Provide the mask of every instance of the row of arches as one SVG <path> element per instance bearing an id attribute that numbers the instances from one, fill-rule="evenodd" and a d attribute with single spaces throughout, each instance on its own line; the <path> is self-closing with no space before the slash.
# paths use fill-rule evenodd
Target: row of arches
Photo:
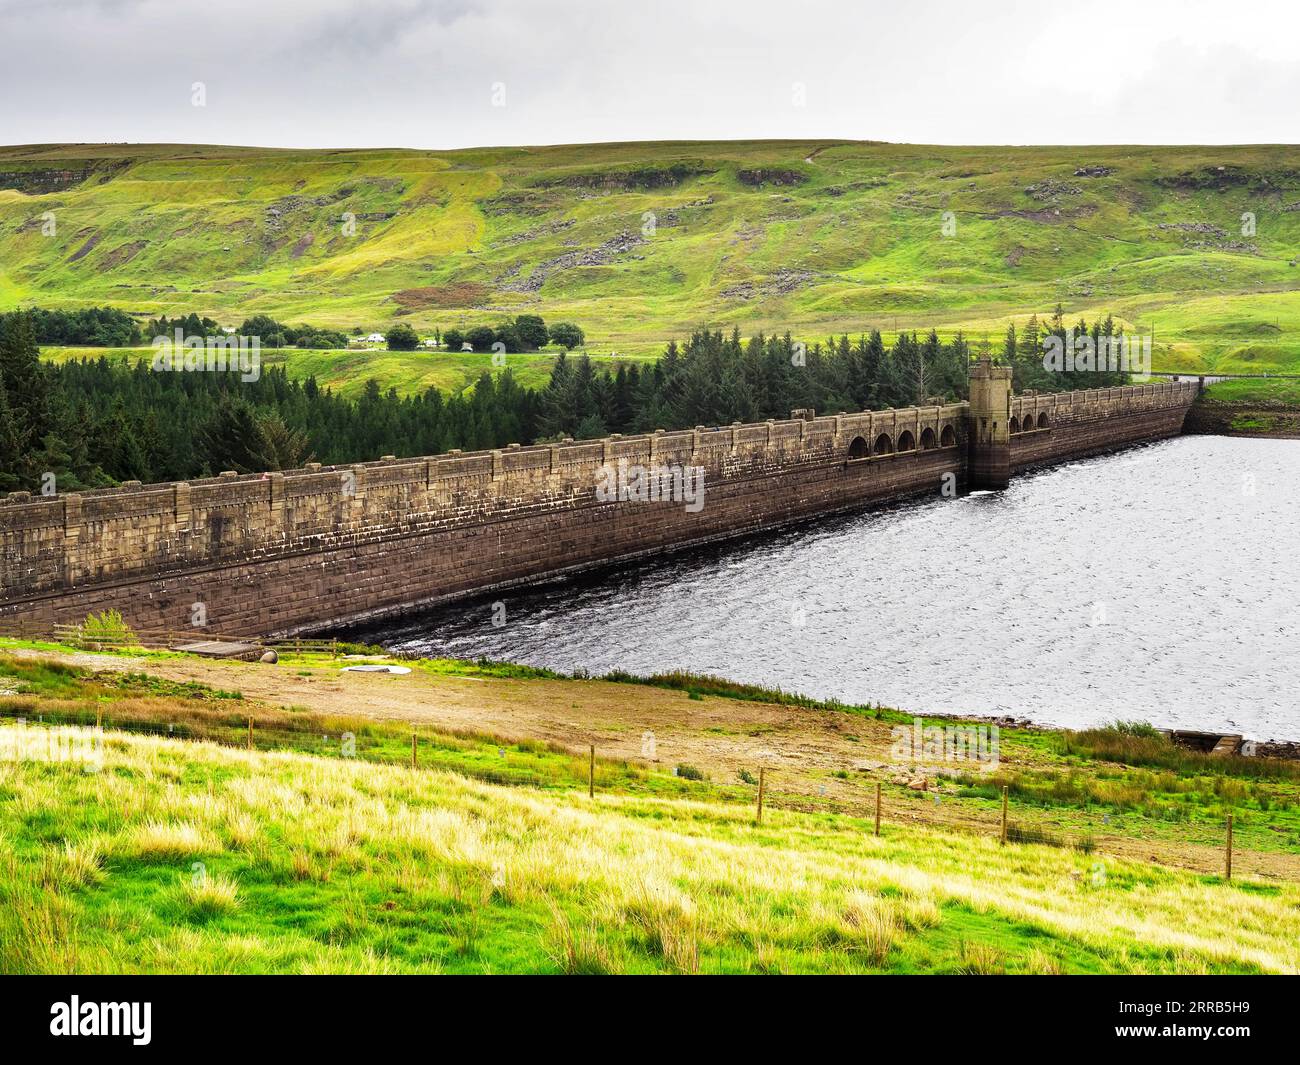
<path id="1" fill-rule="evenodd" d="M 1027 413 L 1022 421 L 1013 416 L 1010 421 L 1009 427 L 1012 434 L 1040 429 L 1045 429 L 1049 427 L 1049 420 L 1046 412 L 1039 412 L 1036 422 L 1033 413 Z"/>
<path id="2" fill-rule="evenodd" d="M 854 437 L 849 448 L 849 459 L 859 459 L 879 455 L 909 452 L 918 449 L 918 443 L 912 431 L 905 429 L 900 433 L 896 443 L 887 432 L 877 436 L 873 445 L 869 445 L 866 439 L 861 436 Z M 956 430 L 950 425 L 945 425 L 937 437 L 934 428 L 928 427 L 922 430 L 919 443 L 920 450 L 930 450 L 939 447 L 952 447 L 957 445 Z"/>

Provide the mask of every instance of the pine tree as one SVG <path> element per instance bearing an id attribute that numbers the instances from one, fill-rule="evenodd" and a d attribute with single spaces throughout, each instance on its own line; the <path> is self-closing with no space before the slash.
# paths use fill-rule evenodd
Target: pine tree
<path id="1" fill-rule="evenodd" d="M 22 472 L 23 453 L 16 421 L 9 403 L 6 388 L 0 383 L 0 490 L 11 491 L 19 488 L 23 481 Z"/>
<path id="2" fill-rule="evenodd" d="M 40 362 L 40 354 L 31 314 L 23 311 L 0 317 L 0 381 L 6 389 L 21 450 L 29 455 L 51 428 L 47 378 Z"/>

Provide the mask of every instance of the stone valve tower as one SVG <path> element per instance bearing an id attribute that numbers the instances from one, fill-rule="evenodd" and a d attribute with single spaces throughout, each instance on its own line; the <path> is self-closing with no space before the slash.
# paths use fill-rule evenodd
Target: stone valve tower
<path id="1" fill-rule="evenodd" d="M 1010 435 L 1012 371 L 1010 367 L 994 365 L 989 357 L 985 356 L 974 363 L 969 374 L 970 406 L 968 481 L 972 489 L 999 489 L 1008 486 L 1011 470 L 1011 440 Z"/>

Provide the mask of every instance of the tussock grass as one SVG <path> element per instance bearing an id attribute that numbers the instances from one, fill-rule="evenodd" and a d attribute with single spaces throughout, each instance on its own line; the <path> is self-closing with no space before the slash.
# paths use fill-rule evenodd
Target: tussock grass
<path id="1" fill-rule="evenodd" d="M 58 896 L 46 893 L 5 897 L 5 904 L 0 911 L 0 971 L 8 975 L 52 975 L 71 974 L 83 971 L 87 961 L 80 952 L 76 928 L 69 909 Z"/>
<path id="2" fill-rule="evenodd" d="M 873 966 L 883 966 L 901 936 L 902 928 L 896 909 L 878 897 L 856 890 L 846 896 L 843 922 L 850 932 L 849 944 L 852 949 L 860 949 Z"/>
<path id="3" fill-rule="evenodd" d="M 973 943 L 962 940 L 959 952 L 961 960 L 960 972 L 967 975 L 1000 975 L 1006 972 L 1006 964 L 1004 954 L 995 947 L 980 943 Z M 1034 958 L 1034 962 L 1041 963 L 1039 958 Z"/>
<path id="4" fill-rule="evenodd" d="M 225 876 L 210 876 L 205 873 L 184 879 L 181 890 L 181 898 L 193 916 L 204 918 L 217 916 L 234 910 L 238 903 L 238 887 L 235 881 Z"/>
<path id="5" fill-rule="evenodd" d="M 104 856 L 96 839 L 78 842 L 65 841 L 62 848 L 47 851 L 45 855 L 45 865 L 42 877 L 44 884 L 56 890 L 66 890 L 100 883 L 105 877 Z"/>
<path id="6" fill-rule="evenodd" d="M 208 853 L 219 849 L 220 845 L 214 835 L 192 822 L 180 822 L 149 821 L 134 828 L 125 840 L 124 853 L 146 859 L 152 858 L 163 859 L 180 858 Z"/>
<path id="7" fill-rule="evenodd" d="M 562 909 L 555 905 L 551 912 L 551 921 L 547 930 L 547 954 L 564 975 L 614 975 L 624 971 L 622 963 L 607 944 L 603 942 L 598 928 L 594 922 L 584 924 L 579 919 L 571 917 Z"/>

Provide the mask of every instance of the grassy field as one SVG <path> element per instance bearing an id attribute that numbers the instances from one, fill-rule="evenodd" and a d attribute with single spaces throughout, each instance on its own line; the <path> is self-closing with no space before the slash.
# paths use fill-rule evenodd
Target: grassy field
<path id="1" fill-rule="evenodd" d="M 1207 387 L 1205 397 L 1209 401 L 1219 403 L 1279 404 L 1290 406 L 1300 405 L 1300 379 L 1239 379 L 1217 382 Z"/>
<path id="2" fill-rule="evenodd" d="M 701 770 L 608 756 L 597 760 L 595 799 L 586 796 L 586 751 L 548 740 L 445 727 L 406 714 L 383 716 L 383 687 L 419 681 L 418 704 L 433 705 L 473 687 L 485 721 L 494 702 L 521 688 L 538 704 L 556 703 L 604 734 L 604 688 L 631 705 L 668 707 L 684 727 L 718 707 L 742 729 L 748 713 L 782 713 L 816 747 L 816 721 L 871 751 L 905 715 L 799 701 L 763 705 L 760 693 L 698 678 L 665 678 L 654 685 L 565 680 L 512 665 L 420 661 L 409 678 L 349 676 L 359 687 L 340 693 L 351 717 L 329 713 L 338 664 L 315 655 L 286 656 L 276 669 L 168 655 L 111 656 L 28 651 L 12 641 L 0 659 L 0 797 L 0 972 L 999 972 L 1294 972 L 1300 969 L 1300 837 L 1295 814 L 1300 767 L 1254 760 L 1212 760 L 1127 734 L 1004 733 L 1002 764 L 981 779 L 954 780 L 940 799 L 886 783 L 887 815 L 880 839 L 862 810 L 817 797 L 819 779 L 870 791 L 870 779 L 780 771 L 761 824 L 754 823 L 754 781 L 722 771 L 723 730 L 701 728 L 699 746 L 683 746 Z M 1156 822 L 1185 837 L 1226 809 L 1238 811 L 1243 874 L 1236 879 L 1147 860 L 1162 845 Z M 1013 843 L 999 847 L 996 832 L 952 812 L 985 810 L 1004 783 L 1013 789 Z M 108 723 L 94 766 L 43 757 L 52 737 L 84 745 L 96 714 Z M 1100 821 L 1101 813 L 1121 840 L 1062 839 L 1060 825 Z M 258 750 L 241 750 L 248 716 L 256 718 Z M 418 735 L 419 769 L 409 767 L 411 733 Z M 783 749 L 771 720 L 761 742 Z M 1180 806 L 1180 817 L 1161 821 L 1152 810 Z M 220 686 L 183 678 L 192 670 L 222 681 Z M 353 757 L 338 742 L 347 731 L 357 739 Z M 1275 872 L 1249 873 L 1252 858 Z"/>
<path id="3" fill-rule="evenodd" d="M 1300 153 L 1293 147 L 937 147 L 858 142 L 770 142 L 616 144 L 451 151 L 282 151 L 192 146 L 34 146 L 0 149 L 0 171 L 10 175 L 0 194 L 0 307 L 111 304 L 142 315 L 196 311 L 235 324 L 254 311 L 333 327 L 376 329 L 401 318 L 421 330 L 473 324 L 528 310 L 582 324 L 593 353 L 657 354 L 665 340 L 701 325 L 794 331 L 811 339 L 842 330 L 929 328 L 998 338 L 1008 323 L 1063 303 L 1071 316 L 1115 313 L 1132 328 L 1155 329 L 1157 368 L 1249 371 L 1300 367 L 1300 267 L 1293 265 L 1300 236 Z M 405 387 L 412 365 L 376 357 L 387 383 Z M 46 211 L 58 224 L 53 237 L 41 234 Z M 341 231 L 345 212 L 356 221 L 355 237 Z M 956 231 L 943 236 L 946 211 Z"/>
<path id="4" fill-rule="evenodd" d="M 777 811 L 759 827 L 745 808 L 679 800 L 512 790 L 444 772 L 331 762 L 296 754 L 253 753 L 155 738 L 111 738 L 104 773 L 86 773 L 76 766 L 23 763 L 0 766 L 4 833 L 0 864 L 0 970 L 7 972 L 517 972 L 1294 972 L 1300 965 L 1300 888 L 1229 885 L 1175 871 L 1113 862 L 1099 880 L 1091 858 L 1047 847 L 1011 846 L 910 827 L 873 838 L 862 823 Z"/>
<path id="5" fill-rule="evenodd" d="M 287 348 L 262 351 L 262 367 L 284 366 L 291 377 L 303 380 L 313 375 L 319 384 L 347 397 L 361 394 L 368 379 L 375 378 L 384 389 L 395 388 L 401 393 L 416 393 L 433 386 L 448 395 L 470 389 L 484 371 L 495 374 L 510 370 L 517 381 L 526 387 L 541 388 L 548 383 L 555 353 L 505 354 L 503 365 L 494 364 L 492 354 L 459 352 L 399 352 L 382 349 L 358 350 L 308 350 Z M 100 348 L 47 346 L 41 350 L 44 357 L 55 362 L 103 357 L 133 363 L 153 357 L 151 348 Z M 600 368 L 617 360 L 606 355 L 592 355 L 592 361 Z"/>

